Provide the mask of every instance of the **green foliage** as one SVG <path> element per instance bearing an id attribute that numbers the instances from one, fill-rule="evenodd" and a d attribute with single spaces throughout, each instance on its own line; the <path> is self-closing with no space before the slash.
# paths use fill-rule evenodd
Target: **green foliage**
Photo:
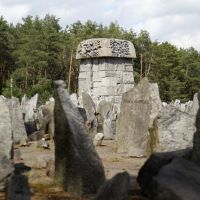
<path id="1" fill-rule="evenodd" d="M 111 23 L 108 27 L 89 20 L 84 24 L 78 21 L 68 26 L 63 30 L 59 24 L 59 19 L 52 15 L 47 15 L 43 18 L 28 16 L 15 26 L 9 25 L 1 16 L 0 21 L 0 93 L 8 97 L 11 95 L 10 86 L 10 79 L 12 76 L 13 82 L 13 95 L 19 97 L 26 93 L 29 97 L 39 92 L 40 101 L 45 102 L 52 94 L 52 84 L 53 80 L 60 79 L 65 80 L 68 85 L 69 70 L 70 62 L 72 65 L 70 87 L 70 92 L 77 92 L 79 64 L 75 57 L 76 50 L 78 43 L 85 39 L 94 38 L 116 38 L 129 40 L 133 43 L 136 49 L 137 58 L 134 61 L 134 76 L 137 83 L 142 77 L 148 77 L 150 81 L 158 83 L 162 100 L 168 102 L 177 98 L 183 101 L 187 101 L 192 98 L 193 94 L 199 90 L 200 86 L 200 53 L 193 48 L 185 49 L 179 49 L 167 42 L 161 43 L 151 40 L 149 33 L 145 30 L 141 30 L 138 34 L 132 30 L 125 30 L 116 23 Z"/>

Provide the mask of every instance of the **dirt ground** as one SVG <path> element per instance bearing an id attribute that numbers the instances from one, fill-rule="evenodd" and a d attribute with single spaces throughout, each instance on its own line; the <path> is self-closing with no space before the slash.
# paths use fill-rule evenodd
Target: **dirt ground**
<path id="1" fill-rule="evenodd" d="M 51 177 L 47 176 L 47 169 L 49 165 L 54 159 L 54 146 L 53 142 L 50 142 L 50 149 L 44 149 L 38 148 L 36 144 L 32 143 L 29 147 L 15 147 L 15 160 L 16 166 L 24 166 L 23 175 L 24 176 L 28 177 L 28 182 L 31 194 L 31 200 L 76 200 L 77 198 L 70 197 L 68 193 L 64 192 L 61 188 L 56 185 Z M 96 147 L 96 149 L 103 162 L 107 179 L 109 179 L 119 172 L 127 171 L 131 176 L 131 189 L 130 200 L 144 200 L 146 199 L 140 196 L 140 189 L 136 181 L 137 174 L 139 170 L 144 163 L 147 158 L 129 158 L 124 154 L 118 154 L 115 142 L 111 140 L 104 140 L 102 146 Z M 3 200 L 4 198 L 3 194 L 0 194 L 0 200 Z M 81 200 L 87 200 L 91 199 L 91 197 L 86 197 Z"/>

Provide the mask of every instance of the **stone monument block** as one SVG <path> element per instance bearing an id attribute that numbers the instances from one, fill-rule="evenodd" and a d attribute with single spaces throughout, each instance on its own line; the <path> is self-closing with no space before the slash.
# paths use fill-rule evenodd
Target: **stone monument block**
<path id="1" fill-rule="evenodd" d="M 0 153 L 5 156 L 9 159 L 13 158 L 12 157 L 12 143 L 13 145 L 12 136 L 13 138 L 12 132 L 12 128 L 11 117 L 9 109 L 7 105 L 6 100 L 3 100 L 1 97 L 0 100 L 0 135 Z"/>
<path id="2" fill-rule="evenodd" d="M 76 196 L 81 196 L 85 194 L 92 194 L 96 193 L 99 187 L 104 183 L 105 179 L 104 169 L 101 161 L 96 151 L 92 141 L 87 133 L 85 128 L 83 119 L 80 114 L 77 108 L 73 104 L 70 99 L 66 91 L 66 87 L 63 81 L 55 81 L 55 107 L 54 111 L 55 121 L 55 177 L 65 190 L 72 194 Z"/>
<path id="3" fill-rule="evenodd" d="M 128 156 L 139 157 L 147 155 L 147 149 L 149 137 L 149 129 L 152 125 L 152 118 L 154 119 L 158 114 L 161 107 L 161 101 L 159 95 L 158 88 L 157 84 L 150 84 L 147 80 L 143 79 L 136 87 L 130 90 L 123 95 L 121 106 L 121 111 L 119 117 L 117 121 L 117 130 L 116 137 L 117 135 L 118 152 L 124 152 L 128 153 Z"/>
<path id="4" fill-rule="evenodd" d="M 76 58 L 80 60 L 79 86 L 79 97 L 83 91 L 86 92 L 96 99 L 103 100 L 108 98 L 115 100 L 115 96 L 122 97 L 122 92 L 126 92 L 130 87 L 124 86 L 127 84 L 132 84 L 134 87 L 133 68 L 133 64 L 132 59 L 136 57 L 134 46 L 131 42 L 124 40 L 115 39 L 99 38 L 82 41 L 79 45 L 77 49 Z M 118 90 L 118 83 L 123 84 L 123 90 Z M 83 78 L 87 80 L 87 87 L 82 80 Z M 85 74 L 90 72 L 90 76 Z M 112 102 L 117 104 L 119 102 Z"/>

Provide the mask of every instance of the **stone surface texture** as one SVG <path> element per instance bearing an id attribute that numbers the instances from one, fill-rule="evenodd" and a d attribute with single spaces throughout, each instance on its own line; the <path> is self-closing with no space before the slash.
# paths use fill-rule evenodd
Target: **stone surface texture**
<path id="1" fill-rule="evenodd" d="M 167 106 L 162 108 L 162 109 L 157 118 L 155 118 L 154 122 L 153 127 L 150 131 L 151 139 L 150 137 L 151 149 L 152 147 L 151 152 L 155 151 L 160 152 L 174 151 L 177 150 L 187 148 L 191 148 L 193 145 L 193 137 L 195 130 L 196 132 L 195 121 L 195 117 L 190 114 L 186 112 L 183 112 L 175 107 L 170 105 Z"/>
<path id="2" fill-rule="evenodd" d="M 26 144 L 27 138 L 27 136 L 23 119 L 22 111 L 19 100 L 18 98 L 12 97 L 12 99 L 7 99 L 6 101 L 9 108 L 11 119 L 12 128 L 13 136 L 13 142 L 16 143 Z"/>
<path id="3" fill-rule="evenodd" d="M 189 200 L 187 199 L 194 200 L 198 200 L 200 196 L 200 169 L 198 165 L 194 164 L 194 163 L 182 158 L 175 158 L 171 163 L 163 167 L 157 175 L 153 178 L 152 187 L 151 193 L 148 195 L 152 198 L 150 199 L 161 200 Z"/>
<path id="4" fill-rule="evenodd" d="M 84 110 L 85 108 L 87 118 L 86 123 L 87 130 L 92 139 L 94 139 L 94 138 L 97 133 L 97 126 L 98 124 L 97 119 L 95 113 L 96 115 L 96 108 L 95 104 L 92 99 L 90 95 L 88 93 L 84 92 L 82 92 L 82 103 Z"/>
<path id="5" fill-rule="evenodd" d="M 7 100 L 1 97 L 0 98 L 0 191 L 5 191 L 6 187 L 7 184 L 14 171 L 13 164 L 11 161 L 11 160 L 13 157 L 13 148 L 12 133 L 12 129 L 10 112 L 8 106 L 6 102 Z"/>
<path id="6" fill-rule="evenodd" d="M 196 132 L 194 133 L 193 144 L 193 149 L 192 160 L 197 164 L 200 166 L 200 94 L 199 92 L 196 96 L 197 98 L 195 105 L 196 109 L 199 105 L 198 111 L 196 117 Z"/>
<path id="7" fill-rule="evenodd" d="M 34 110 L 36 110 L 38 101 L 38 94 L 36 94 L 30 99 L 29 99 L 25 96 L 23 97 L 21 102 L 22 112 L 23 112 L 25 116 L 24 118 L 25 122 L 34 121 Z"/>
<path id="8" fill-rule="evenodd" d="M 11 159 L 12 155 L 12 143 L 13 145 L 12 136 L 12 128 L 10 112 L 7 104 L 5 99 L 0 98 L 0 152 L 4 155 L 9 159 Z"/>
<path id="9" fill-rule="evenodd" d="M 102 142 L 104 138 L 104 134 L 102 133 L 97 133 L 94 138 L 93 143 L 95 146 L 101 146 L 102 144 Z"/>
<path id="10" fill-rule="evenodd" d="M 82 59 L 94 57 L 120 57 L 131 58 L 135 58 L 136 56 L 135 50 L 133 45 L 131 42 L 124 40 L 114 39 L 100 38 L 96 38 L 94 39 L 90 39 L 82 41 L 78 46 L 77 51 L 76 58 L 78 59 Z"/>
<path id="11" fill-rule="evenodd" d="M 70 99 L 66 91 L 65 85 L 63 81 L 55 81 L 55 107 L 54 111 L 55 115 L 55 167 L 55 176 L 57 180 L 63 187 L 67 191 L 72 194 L 76 196 L 81 196 L 84 194 L 89 194 L 96 193 L 100 186 L 104 183 L 105 179 L 104 169 L 101 161 L 95 149 L 89 136 L 86 132 L 83 119 L 80 114 L 77 108 L 73 104 Z"/>
<path id="12" fill-rule="evenodd" d="M 121 100 L 122 94 L 127 91 L 134 86 L 133 65 L 132 59 L 135 58 L 135 51 L 134 47 L 132 43 L 128 41 L 115 39 L 107 39 L 104 38 L 100 39 L 92 39 L 86 40 L 80 43 L 77 49 L 77 53 L 76 55 L 77 59 L 80 59 L 79 82 L 79 97 L 83 91 L 87 92 L 95 101 L 101 100 L 112 101 L 113 103 L 120 104 Z"/>
<path id="13" fill-rule="evenodd" d="M 44 130 L 44 134 L 49 134 L 49 135 L 52 139 L 54 136 L 54 131 L 55 127 L 54 122 L 54 110 L 55 102 L 53 99 L 52 101 L 48 101 L 45 105 L 41 106 L 43 117 L 43 126 L 42 126 Z"/>
<path id="14" fill-rule="evenodd" d="M 112 179 L 111 179 L 107 181 L 106 182 L 99 190 L 94 200 L 124 200 L 128 199 L 128 193 L 130 186 L 130 176 L 127 172 L 124 172 L 116 174 Z"/>
<path id="15" fill-rule="evenodd" d="M 149 128 L 153 126 L 153 122 L 156 117 L 161 109 L 161 101 L 159 96 L 158 85 L 149 83 L 149 81 L 143 78 L 136 87 L 132 89 L 125 93 L 124 93 L 121 106 L 121 112 L 117 121 L 117 128 L 116 132 L 118 148 L 118 152 L 127 152 L 128 156 L 139 157 L 147 155 L 148 144 L 150 137 Z"/>
<path id="16" fill-rule="evenodd" d="M 152 187 L 153 178 L 157 175 L 164 166 L 170 164 L 174 158 L 183 158 L 190 159 L 192 154 L 192 150 L 190 149 L 185 149 L 183 150 L 175 151 L 171 152 L 157 153 L 153 153 L 147 160 L 140 170 L 138 174 L 137 181 L 139 184 L 142 190 L 142 191 L 145 195 L 149 195 L 151 193 L 152 189 L 151 187 Z"/>
<path id="17" fill-rule="evenodd" d="M 98 131 L 103 131 L 105 140 L 106 139 L 114 139 L 116 123 L 117 113 L 117 109 L 116 109 L 114 104 L 110 102 L 108 102 L 104 100 L 103 100 L 98 104 L 97 109 L 98 125 Z"/>

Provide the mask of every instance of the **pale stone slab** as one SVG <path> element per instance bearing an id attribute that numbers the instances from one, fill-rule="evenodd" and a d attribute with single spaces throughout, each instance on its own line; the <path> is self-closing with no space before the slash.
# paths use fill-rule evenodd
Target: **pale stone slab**
<path id="1" fill-rule="evenodd" d="M 102 82 L 101 82 L 93 82 L 93 88 L 98 88 L 104 85 L 103 84 Z"/>
<path id="2" fill-rule="evenodd" d="M 125 68 L 126 71 L 129 72 L 133 72 L 133 66 L 131 65 L 126 65 Z"/>
<path id="3" fill-rule="evenodd" d="M 123 83 L 134 83 L 134 81 L 133 72 L 123 72 Z"/>
<path id="4" fill-rule="evenodd" d="M 12 130 L 11 117 L 9 109 L 5 101 L 1 97 L 0 100 L 0 135 L 0 154 L 1 154 L 7 158 L 10 159 L 12 158 L 12 143 L 13 145 L 12 136 Z"/>
<path id="5" fill-rule="evenodd" d="M 150 132 L 149 134 L 149 129 L 152 125 L 152 118 L 154 119 L 158 114 L 161 108 L 161 101 L 159 95 L 158 89 L 157 85 L 150 84 L 147 80 L 143 79 L 136 87 L 123 94 L 121 106 L 121 111 L 119 117 L 117 121 L 117 136 L 118 152 L 126 152 L 130 156 L 139 157 L 147 155 L 147 150 Z"/>
<path id="6" fill-rule="evenodd" d="M 94 72 L 98 72 L 99 70 L 99 65 L 93 65 L 92 71 Z"/>
<path id="7" fill-rule="evenodd" d="M 134 87 L 134 85 L 132 84 L 118 84 L 117 87 L 118 94 L 121 95 Z"/>
<path id="8" fill-rule="evenodd" d="M 116 87 L 117 85 L 117 81 L 116 77 L 104 77 L 106 78 L 102 78 L 101 86 L 102 85 L 103 86 L 107 86 Z"/>
<path id="9" fill-rule="evenodd" d="M 106 70 L 111 71 L 115 71 L 116 70 L 116 66 L 112 64 L 107 64 L 106 66 Z"/>
<path id="10" fill-rule="evenodd" d="M 117 64 L 117 71 L 125 71 L 125 66 L 123 64 L 119 64 L 118 66 Z"/>

